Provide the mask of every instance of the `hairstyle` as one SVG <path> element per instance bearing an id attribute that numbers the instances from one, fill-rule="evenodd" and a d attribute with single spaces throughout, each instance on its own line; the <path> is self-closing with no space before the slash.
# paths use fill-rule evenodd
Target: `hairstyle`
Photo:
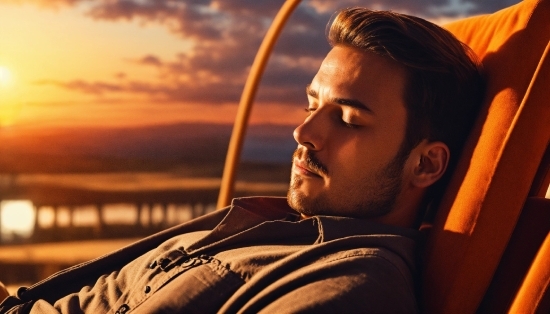
<path id="1" fill-rule="evenodd" d="M 363 8 L 350 8 L 338 12 L 328 30 L 327 36 L 331 46 L 346 45 L 392 59 L 404 67 L 407 77 L 404 96 L 407 113 L 406 135 L 400 151 L 406 155 L 424 139 L 445 142 L 451 153 L 448 170 L 446 176 L 450 174 L 454 166 L 479 110 L 484 93 L 484 80 L 481 73 L 481 66 L 472 50 L 458 40 L 448 31 L 421 18 L 387 11 L 376 11 Z"/>

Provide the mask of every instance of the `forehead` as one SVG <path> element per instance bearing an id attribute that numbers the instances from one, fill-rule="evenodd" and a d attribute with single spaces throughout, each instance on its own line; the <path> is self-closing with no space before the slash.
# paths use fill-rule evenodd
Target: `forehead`
<path id="1" fill-rule="evenodd" d="M 388 103 L 404 105 L 404 93 L 406 81 L 406 73 L 403 67 L 388 58 L 355 48 L 346 46 L 335 46 L 328 54 L 322 63 L 318 72 L 312 81 L 311 88 L 321 95 L 326 94 L 327 97 L 341 97 L 358 99 L 373 107 L 383 106 Z"/>

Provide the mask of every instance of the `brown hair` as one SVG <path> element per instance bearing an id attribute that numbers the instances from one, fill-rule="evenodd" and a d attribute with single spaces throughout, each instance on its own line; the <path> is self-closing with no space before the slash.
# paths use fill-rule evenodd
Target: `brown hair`
<path id="1" fill-rule="evenodd" d="M 482 77 L 480 64 L 471 49 L 462 43 L 446 30 L 421 18 L 387 11 L 376 11 L 363 8 L 350 8 L 338 12 L 330 26 L 327 37 L 332 46 L 345 45 L 354 47 L 390 58 L 403 66 L 408 76 L 404 95 L 407 112 L 407 121 L 406 136 L 400 151 L 406 155 L 424 139 L 443 142 L 448 146 L 451 153 L 449 169 L 453 167 L 478 113 L 484 92 L 484 81 Z"/>

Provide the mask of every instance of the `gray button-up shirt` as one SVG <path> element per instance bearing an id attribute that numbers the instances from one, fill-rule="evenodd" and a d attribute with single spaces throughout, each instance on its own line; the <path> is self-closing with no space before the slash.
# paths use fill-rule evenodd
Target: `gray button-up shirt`
<path id="1" fill-rule="evenodd" d="M 13 312 L 48 313 L 177 313 L 183 312 L 214 313 L 261 312 L 268 313 L 327 312 L 411 313 L 417 311 L 413 278 L 415 238 L 417 231 L 376 224 L 365 220 L 340 217 L 317 216 L 302 220 L 286 203 L 285 198 L 245 198 L 235 200 L 229 208 L 172 229 L 166 234 L 141 242 L 94 262 L 55 275 L 25 292 L 21 297 L 23 301 L 29 292 L 32 297 L 25 305 Z M 48 285 L 54 289 L 58 285 L 62 291 L 67 280 L 73 291 L 57 297 L 41 291 L 46 297 L 41 297 L 39 291 Z M 107 265 L 100 277 L 78 276 L 73 272 L 85 273 L 82 269 L 90 268 L 92 274 L 101 271 L 101 267 L 92 267 L 94 263 Z M 119 260 L 125 251 L 137 256 L 124 264 Z M 151 246 L 158 243 L 155 247 L 140 252 L 135 248 Z M 108 264 L 122 264 L 116 268 Z"/>

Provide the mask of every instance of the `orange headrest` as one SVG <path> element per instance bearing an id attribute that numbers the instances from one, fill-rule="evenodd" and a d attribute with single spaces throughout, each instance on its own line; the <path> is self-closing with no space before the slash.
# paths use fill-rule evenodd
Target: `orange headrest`
<path id="1" fill-rule="evenodd" d="M 527 0 L 495 13 L 464 19 L 445 26 L 459 39 L 469 45 L 481 59 L 487 74 L 487 91 L 484 105 L 439 209 L 429 238 L 425 256 L 423 292 L 423 304 L 425 312 L 452 313 L 474 313 L 489 284 L 514 227 L 550 137 L 550 59 L 548 55 L 550 35 L 550 0 Z"/>

